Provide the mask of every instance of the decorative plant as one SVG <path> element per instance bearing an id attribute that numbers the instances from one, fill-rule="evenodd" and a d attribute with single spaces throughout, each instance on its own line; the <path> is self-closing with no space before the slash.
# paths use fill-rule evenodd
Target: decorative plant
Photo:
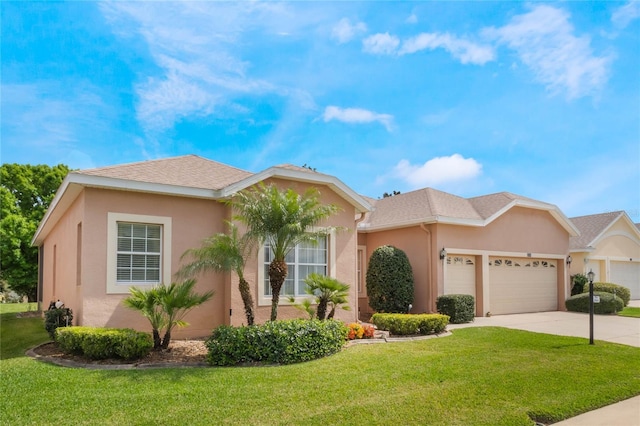
<path id="1" fill-rule="evenodd" d="M 317 308 L 316 315 L 319 320 L 332 319 L 335 314 L 336 307 L 340 306 L 345 310 L 351 309 L 347 304 L 347 297 L 350 286 L 330 277 L 315 273 L 311 273 L 305 278 L 306 288 L 305 293 L 316 296 Z M 327 308 L 330 308 L 329 314 L 327 316 Z"/>
<path id="2" fill-rule="evenodd" d="M 363 339 L 369 339 L 374 337 L 375 328 L 369 325 L 362 325 L 358 323 L 350 323 L 348 326 L 348 340 Z"/>
<path id="3" fill-rule="evenodd" d="M 410 304 L 414 301 L 414 280 L 411 265 L 405 252 L 393 246 L 386 245 L 376 248 L 370 258 L 366 276 L 366 286 L 369 299 L 369 304 L 376 312 L 397 313 L 406 313 Z"/>
<path id="4" fill-rule="evenodd" d="M 130 290 L 131 295 L 122 302 L 128 307 L 139 311 L 151 322 L 155 350 L 168 348 L 171 338 L 171 332 L 176 325 L 180 327 L 189 325 L 182 320 L 186 314 L 195 307 L 207 301 L 213 296 L 213 292 L 208 292 L 200 295 L 193 292 L 196 281 L 191 279 L 180 283 L 172 283 L 168 286 L 162 285 L 144 290 L 133 287 Z M 160 337 L 163 330 L 165 336 Z"/>

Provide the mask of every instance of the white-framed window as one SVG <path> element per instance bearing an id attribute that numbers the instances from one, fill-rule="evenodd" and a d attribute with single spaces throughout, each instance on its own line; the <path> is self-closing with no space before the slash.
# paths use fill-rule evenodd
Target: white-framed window
<path id="1" fill-rule="evenodd" d="M 107 265 L 107 293 L 124 294 L 128 293 L 131 286 L 143 287 L 171 282 L 171 218 L 162 216 L 139 215 L 109 212 L 108 216 Z"/>
<path id="2" fill-rule="evenodd" d="M 117 222 L 117 265 L 116 282 L 122 283 L 158 284 L 160 280 L 161 267 L 162 225 L 124 222 Z"/>
<path id="3" fill-rule="evenodd" d="M 335 240 L 333 232 L 319 237 L 316 244 L 309 242 L 301 243 L 291 250 L 285 259 L 288 266 L 287 276 L 282 286 L 280 304 L 288 304 L 288 297 L 294 297 L 297 301 L 310 297 L 305 291 L 306 285 L 304 279 L 313 272 L 324 275 L 335 277 Z M 269 245 L 265 244 L 260 251 L 259 258 L 262 262 L 259 271 L 259 295 L 258 302 L 261 306 L 270 304 L 272 296 L 268 273 L 270 264 L 273 259 L 273 253 Z"/>

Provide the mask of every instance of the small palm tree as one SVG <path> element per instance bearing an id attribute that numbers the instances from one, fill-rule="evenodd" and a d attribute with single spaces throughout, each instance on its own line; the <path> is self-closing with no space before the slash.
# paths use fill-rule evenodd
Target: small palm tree
<path id="1" fill-rule="evenodd" d="M 237 227 L 232 222 L 227 222 L 230 230 L 229 234 L 220 233 L 206 239 L 200 248 L 189 249 L 182 255 L 181 259 L 190 258 L 191 262 L 183 266 L 175 275 L 180 278 L 191 278 L 204 271 L 232 271 L 237 274 L 239 281 L 239 289 L 243 302 L 248 326 L 254 324 L 254 303 L 249 284 L 244 277 L 244 270 L 246 262 L 246 257 L 252 245 L 252 241 L 247 236 L 239 237 Z"/>
<path id="2" fill-rule="evenodd" d="M 338 206 L 322 204 L 319 198 L 319 191 L 315 188 L 309 188 L 302 196 L 291 189 L 281 190 L 273 184 L 267 185 L 261 184 L 240 192 L 231 200 L 231 204 L 236 212 L 234 219 L 246 225 L 248 237 L 262 245 L 268 243 L 273 253 L 273 259 L 270 264 L 268 273 L 272 295 L 271 321 L 276 321 L 281 289 L 287 275 L 287 265 L 285 259 L 288 253 L 299 243 L 308 241 L 315 242 L 321 233 L 311 231 L 313 227 L 339 210 Z"/>
<path id="3" fill-rule="evenodd" d="M 189 325 L 182 320 L 186 314 L 195 307 L 207 301 L 213 296 L 213 292 L 208 292 L 204 294 L 197 294 L 192 292 L 196 282 L 192 279 L 179 283 L 172 283 L 168 286 L 162 285 L 146 290 L 142 290 L 135 287 L 130 289 L 131 295 L 123 301 L 125 306 L 139 311 L 150 321 L 153 331 L 154 349 L 167 349 L 171 339 L 171 332 L 175 326 L 184 326 Z M 164 336 L 161 341 L 160 334 L 164 329 Z"/>
<path id="4" fill-rule="evenodd" d="M 350 286 L 339 281 L 333 278 L 315 273 L 312 273 L 304 279 L 307 286 L 305 291 L 309 294 L 316 296 L 317 306 L 316 316 L 319 320 L 330 319 L 334 317 L 336 308 L 341 305 L 345 310 L 349 310 L 349 306 L 346 305 L 348 293 Z M 332 309 L 327 317 L 327 310 L 329 306 Z"/>

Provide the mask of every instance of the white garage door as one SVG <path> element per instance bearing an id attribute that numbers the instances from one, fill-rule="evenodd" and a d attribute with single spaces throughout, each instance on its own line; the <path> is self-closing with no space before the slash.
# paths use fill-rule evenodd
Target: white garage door
<path id="1" fill-rule="evenodd" d="M 625 262 L 611 261 L 610 266 L 610 282 L 621 285 L 630 289 L 631 293 L 631 299 L 640 299 L 640 262 Z"/>
<path id="2" fill-rule="evenodd" d="M 489 265 L 490 283 L 490 294 L 489 311 L 493 314 L 502 314 L 553 311 L 557 309 L 557 261 L 548 259 L 510 258 L 496 257 L 490 259 Z"/>
<path id="3" fill-rule="evenodd" d="M 476 294 L 475 290 L 476 280 L 476 274 L 475 257 L 448 255 L 444 283 L 444 294 L 468 294 L 474 296 L 474 301 Z"/>

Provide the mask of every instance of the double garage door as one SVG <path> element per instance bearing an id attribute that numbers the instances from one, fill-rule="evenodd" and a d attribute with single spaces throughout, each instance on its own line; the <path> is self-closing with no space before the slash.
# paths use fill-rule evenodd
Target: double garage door
<path id="1" fill-rule="evenodd" d="M 489 298 L 488 305 L 484 308 L 494 314 L 504 314 L 534 312 L 553 311 L 557 310 L 557 260 L 547 259 L 490 257 L 489 262 Z M 444 290 L 444 294 L 470 294 L 476 297 L 476 256 L 461 256 L 449 255 L 447 259 Z"/>

